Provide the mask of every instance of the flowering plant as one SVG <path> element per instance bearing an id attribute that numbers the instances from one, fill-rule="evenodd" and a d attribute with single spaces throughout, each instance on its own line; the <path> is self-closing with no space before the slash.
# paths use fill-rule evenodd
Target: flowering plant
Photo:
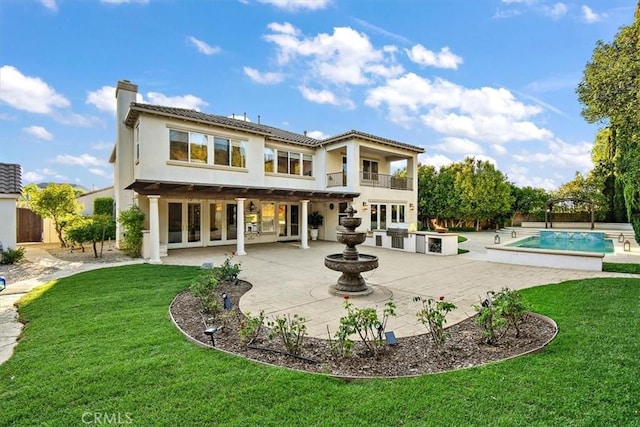
<path id="1" fill-rule="evenodd" d="M 414 302 L 422 302 L 422 308 L 416 314 L 420 323 L 422 323 L 428 330 L 436 346 L 441 347 L 449 336 L 444 331 L 444 325 L 446 322 L 446 317 L 448 313 L 456 308 L 456 307 L 453 303 L 445 301 L 445 297 L 441 296 L 438 301 L 431 298 L 425 299 L 418 296 L 414 298 Z"/>

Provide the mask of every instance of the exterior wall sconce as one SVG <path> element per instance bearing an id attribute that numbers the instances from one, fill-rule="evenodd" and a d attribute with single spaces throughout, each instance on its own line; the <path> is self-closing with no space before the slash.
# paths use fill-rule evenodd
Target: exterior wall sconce
<path id="1" fill-rule="evenodd" d="M 363 211 L 368 209 L 368 206 L 366 201 L 365 200 L 362 204 L 362 209 Z"/>
<path id="2" fill-rule="evenodd" d="M 252 200 L 249 205 L 249 209 L 251 212 L 255 211 L 256 208 L 254 203 Z"/>
<path id="3" fill-rule="evenodd" d="M 619 243 L 623 243 L 625 239 L 623 233 L 619 233 L 621 234 L 618 237 L 618 241 Z"/>
<path id="4" fill-rule="evenodd" d="M 414 211 L 415 207 L 413 203 L 410 203 L 409 205 L 409 209 L 412 211 Z"/>
<path id="5" fill-rule="evenodd" d="M 626 252 L 630 252 L 631 248 L 631 244 L 629 239 L 627 239 L 624 243 L 624 251 Z"/>
<path id="6" fill-rule="evenodd" d="M 494 237 L 494 244 L 499 244 L 500 242 L 500 237 L 497 233 Z"/>

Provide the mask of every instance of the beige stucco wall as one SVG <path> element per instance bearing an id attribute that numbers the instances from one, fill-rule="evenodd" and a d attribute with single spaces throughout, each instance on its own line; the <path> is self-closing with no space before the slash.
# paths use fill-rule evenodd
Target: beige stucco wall
<path id="1" fill-rule="evenodd" d="M 15 248 L 17 243 L 17 234 L 16 230 L 17 224 L 17 202 L 19 195 L 15 194 L 0 194 L 0 241 L 2 244 L 5 251 L 8 248 Z"/>

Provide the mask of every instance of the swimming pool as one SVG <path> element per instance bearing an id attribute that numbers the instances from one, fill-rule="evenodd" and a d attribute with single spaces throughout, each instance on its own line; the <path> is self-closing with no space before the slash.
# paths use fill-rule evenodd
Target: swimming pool
<path id="1" fill-rule="evenodd" d="M 531 236 L 524 239 L 509 243 L 505 246 L 524 248 L 585 252 L 600 253 L 614 253 L 614 247 L 612 239 L 604 239 L 604 233 L 590 232 L 574 232 L 540 231 L 540 236 Z"/>
<path id="2" fill-rule="evenodd" d="M 509 243 L 486 246 L 488 261 L 511 264 L 556 268 L 581 270 L 602 271 L 602 264 L 605 254 L 614 254 L 613 241 L 606 238 L 604 232 L 579 231 L 539 230 L 539 236 L 532 236 L 520 239 Z"/>

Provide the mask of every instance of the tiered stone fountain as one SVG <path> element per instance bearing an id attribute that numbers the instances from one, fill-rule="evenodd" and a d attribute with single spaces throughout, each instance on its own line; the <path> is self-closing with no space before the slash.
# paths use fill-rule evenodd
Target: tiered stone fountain
<path id="1" fill-rule="evenodd" d="M 344 243 L 347 246 L 341 254 L 332 254 L 325 257 L 325 266 L 331 270 L 343 272 L 335 285 L 330 285 L 330 291 L 335 294 L 340 295 L 362 296 L 371 294 L 374 290 L 367 285 L 361 273 L 372 270 L 378 267 L 378 257 L 364 254 L 359 254 L 355 246 L 362 243 L 366 238 L 366 232 L 356 232 L 355 229 L 361 224 L 362 218 L 352 216 L 358 212 L 351 206 L 346 210 L 348 216 L 341 219 L 340 224 L 345 227 L 346 231 L 338 234 L 337 239 L 340 243 Z"/>

